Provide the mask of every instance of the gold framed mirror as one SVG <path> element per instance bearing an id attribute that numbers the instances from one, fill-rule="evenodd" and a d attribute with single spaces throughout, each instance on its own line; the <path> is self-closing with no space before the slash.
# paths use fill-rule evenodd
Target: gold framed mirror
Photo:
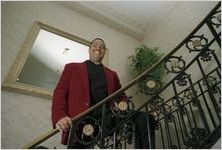
<path id="1" fill-rule="evenodd" d="M 39 96 L 44 98 L 51 99 L 54 89 L 64 68 L 65 64 L 73 62 L 81 62 L 87 60 L 89 57 L 88 50 L 88 46 L 90 42 L 81 38 L 68 33 L 61 30 L 45 24 L 38 21 L 34 23 L 34 24 L 21 49 L 18 54 L 7 75 L 3 83 L 2 88 L 4 90 L 18 92 L 35 96 Z M 107 51 L 103 61 L 104 66 L 108 66 L 108 51 Z"/>

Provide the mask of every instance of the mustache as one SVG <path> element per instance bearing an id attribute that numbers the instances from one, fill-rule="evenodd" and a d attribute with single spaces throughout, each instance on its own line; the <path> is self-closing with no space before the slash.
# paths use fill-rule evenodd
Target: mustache
<path id="1" fill-rule="evenodd" d="M 98 53 L 102 53 L 102 51 L 98 50 L 94 50 L 91 52 Z"/>

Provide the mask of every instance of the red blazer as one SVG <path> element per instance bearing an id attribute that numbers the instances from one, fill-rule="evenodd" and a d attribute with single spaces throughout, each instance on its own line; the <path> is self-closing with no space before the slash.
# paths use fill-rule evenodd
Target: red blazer
<path id="1" fill-rule="evenodd" d="M 81 63 L 72 63 L 65 65 L 65 67 L 59 81 L 55 90 L 54 90 L 52 106 L 52 113 L 51 117 L 54 129 L 57 122 L 57 121 L 61 119 L 63 117 L 68 116 L 72 118 L 89 108 L 90 104 L 89 84 L 87 66 L 85 62 Z M 109 95 L 121 88 L 121 87 L 117 74 L 113 71 L 105 67 L 104 66 L 104 70 L 107 81 L 107 85 L 108 95 Z M 63 144 L 67 144 L 68 136 L 68 132 L 63 132 L 62 136 L 62 140 L 61 143 Z"/>

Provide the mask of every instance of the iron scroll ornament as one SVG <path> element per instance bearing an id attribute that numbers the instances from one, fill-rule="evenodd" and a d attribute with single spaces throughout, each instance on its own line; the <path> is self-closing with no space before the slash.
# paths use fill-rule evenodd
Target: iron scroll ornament
<path id="1" fill-rule="evenodd" d="M 95 142 L 101 135 L 101 128 L 100 124 L 98 120 L 90 116 L 86 116 L 78 121 L 74 126 L 74 132 L 75 138 L 72 140 L 77 140 L 80 143 L 84 145 L 89 145 Z M 72 141 L 74 142 L 76 141 Z"/>
<path id="2" fill-rule="evenodd" d="M 186 46 L 189 50 L 189 52 L 195 51 L 193 52 L 199 52 L 203 50 L 208 44 L 208 40 L 203 34 L 201 35 L 192 36 L 186 43 Z"/>
<path id="3" fill-rule="evenodd" d="M 134 103 L 129 99 L 133 98 L 131 96 L 126 98 L 129 100 L 125 101 L 121 101 L 118 99 L 116 99 L 112 101 L 114 105 L 115 106 L 111 105 L 110 104 L 110 109 L 112 113 L 116 116 L 120 118 L 124 118 L 130 114 L 134 109 Z"/>
<path id="4" fill-rule="evenodd" d="M 209 18 L 209 20 L 211 23 L 212 24 L 216 26 L 217 28 L 221 26 L 221 11 L 216 11 L 214 15 L 211 15 L 213 16 Z"/>
<path id="5" fill-rule="evenodd" d="M 184 60 L 183 61 L 182 56 L 179 57 L 175 56 L 172 56 L 168 57 L 166 60 L 165 58 L 165 62 L 164 65 L 167 70 L 167 73 L 178 73 L 183 69 L 185 68 L 186 64 Z"/>

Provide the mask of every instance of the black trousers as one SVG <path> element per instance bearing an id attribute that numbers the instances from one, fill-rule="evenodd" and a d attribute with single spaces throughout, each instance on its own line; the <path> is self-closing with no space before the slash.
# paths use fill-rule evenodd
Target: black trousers
<path id="1" fill-rule="evenodd" d="M 136 137 L 135 146 L 136 149 L 149 149 L 149 144 L 151 144 L 151 148 L 154 149 L 155 149 L 155 121 L 153 116 L 149 114 L 149 116 L 147 116 L 147 113 L 143 112 L 136 112 L 136 113 L 131 119 L 131 121 L 135 124 L 135 128 L 136 134 L 135 132 Z M 115 126 L 118 121 L 116 119 L 111 112 L 107 112 L 107 114 L 104 121 L 104 130 L 105 134 Z M 88 149 L 91 147 L 88 145 L 84 145 L 80 143 L 76 142 L 70 147 L 73 149 Z M 91 116 L 97 119 L 100 119 L 101 117 L 101 112 L 98 116 L 98 113 L 95 113 Z M 148 127 L 150 132 L 149 133 L 151 137 L 151 143 L 149 143 L 148 129 Z M 148 120 L 149 117 L 149 122 Z"/>
<path id="2" fill-rule="evenodd" d="M 135 116 L 132 119 L 136 126 L 136 141 L 135 148 L 138 149 L 149 149 L 149 145 L 149 144 L 151 144 L 150 147 L 153 149 L 155 149 L 155 120 L 153 116 L 149 114 L 148 118 L 147 115 L 145 112 L 137 112 Z M 149 127 L 150 140 L 151 143 L 149 143 L 149 140 L 148 129 Z M 149 121 L 147 120 L 149 117 Z"/>

